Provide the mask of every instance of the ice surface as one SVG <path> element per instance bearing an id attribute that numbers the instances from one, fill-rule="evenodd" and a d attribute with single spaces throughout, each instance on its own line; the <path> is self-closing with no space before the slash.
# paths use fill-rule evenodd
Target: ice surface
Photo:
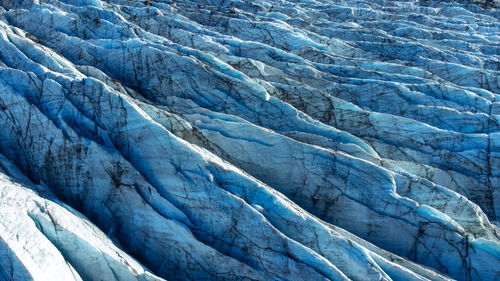
<path id="1" fill-rule="evenodd" d="M 500 242 L 498 228 L 500 213 L 500 14 L 498 1 L 290 1 L 50 0 L 0 0 L 0 280 L 347 280 L 496 280 L 500 278 Z"/>

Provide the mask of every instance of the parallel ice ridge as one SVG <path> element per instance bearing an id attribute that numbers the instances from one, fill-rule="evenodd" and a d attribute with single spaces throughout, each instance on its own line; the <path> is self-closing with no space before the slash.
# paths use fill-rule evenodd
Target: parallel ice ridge
<path id="1" fill-rule="evenodd" d="M 305 1 L 58 0 L 0 0 L 0 280 L 450 280 L 500 280 L 500 197 L 500 6 L 498 1 Z"/>

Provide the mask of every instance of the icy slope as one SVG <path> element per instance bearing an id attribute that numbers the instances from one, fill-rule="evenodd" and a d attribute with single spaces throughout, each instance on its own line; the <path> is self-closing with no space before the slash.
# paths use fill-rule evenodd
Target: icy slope
<path id="1" fill-rule="evenodd" d="M 500 198 L 500 11 L 496 0 L 473 3 L 434 1 L 266 1 L 0 0 L 0 279 L 11 280 L 319 280 L 500 280 Z"/>

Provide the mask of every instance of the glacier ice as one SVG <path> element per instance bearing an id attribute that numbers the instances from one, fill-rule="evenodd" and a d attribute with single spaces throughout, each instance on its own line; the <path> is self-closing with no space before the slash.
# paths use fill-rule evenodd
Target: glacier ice
<path id="1" fill-rule="evenodd" d="M 0 280 L 454 280 L 498 280 L 500 276 L 500 3 L 496 0 L 459 1 L 313 0 L 293 1 L 187 0 L 0 0 Z"/>

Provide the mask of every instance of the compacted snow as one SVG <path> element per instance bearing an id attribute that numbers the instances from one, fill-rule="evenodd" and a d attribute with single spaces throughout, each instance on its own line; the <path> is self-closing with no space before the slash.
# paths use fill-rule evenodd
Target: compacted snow
<path id="1" fill-rule="evenodd" d="M 0 280 L 461 280 L 500 280 L 500 151 L 500 3 L 496 0 L 474 1 L 404 1 L 362 0 L 337 1 L 137 0 L 0 0 Z"/>

